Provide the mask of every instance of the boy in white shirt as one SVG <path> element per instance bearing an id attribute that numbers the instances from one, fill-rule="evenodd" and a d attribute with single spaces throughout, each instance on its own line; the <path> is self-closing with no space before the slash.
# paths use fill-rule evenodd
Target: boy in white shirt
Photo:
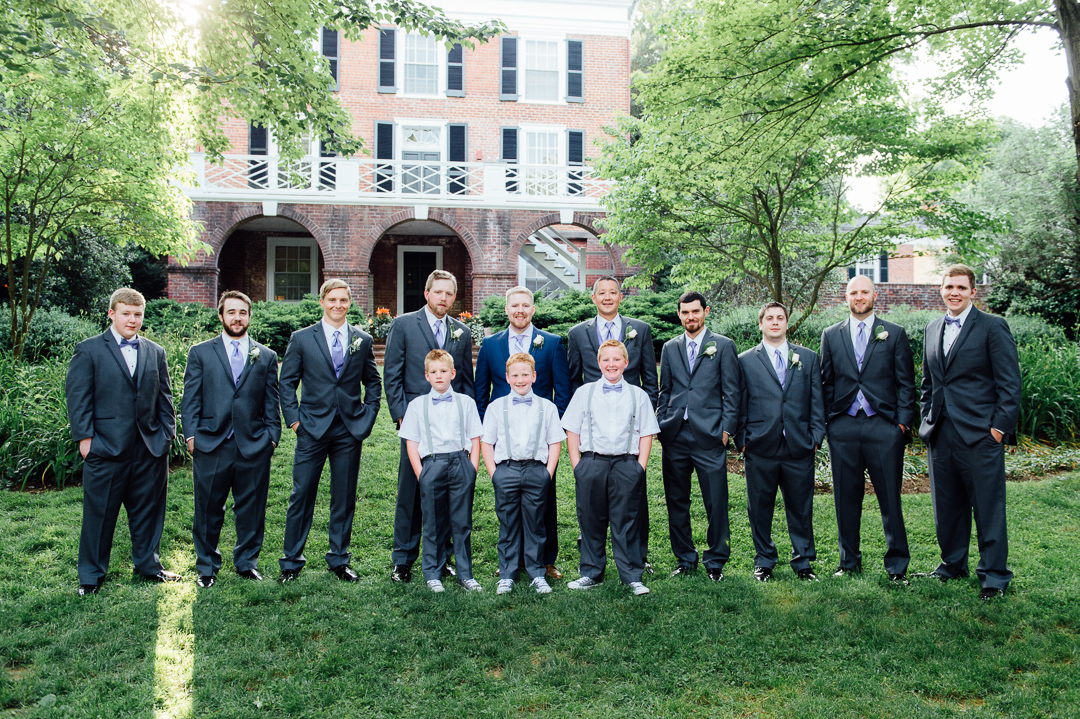
<path id="1" fill-rule="evenodd" d="M 483 424 L 484 432 L 481 448 L 485 464 L 493 483 L 497 516 L 500 522 L 498 548 L 500 571 L 497 594 L 512 592 L 519 566 L 523 564 L 537 593 L 546 595 L 552 591 L 545 578 L 546 570 L 542 554 L 546 541 L 545 516 L 548 488 L 558 464 L 562 441 L 567 437 L 559 423 L 558 410 L 552 402 L 533 394 L 532 387 L 537 377 L 534 357 L 523 352 L 511 355 L 506 362 L 506 379 L 512 391 L 489 405 Z"/>
<path id="2" fill-rule="evenodd" d="M 587 589 L 601 585 L 606 564 L 606 537 L 609 523 L 614 559 L 621 581 L 631 587 L 635 595 L 647 594 L 650 590 L 642 584 L 643 567 L 640 540 L 639 508 L 646 481 L 646 469 L 653 439 L 660 431 L 648 395 L 640 388 L 623 380 L 623 373 L 628 364 L 628 352 L 619 340 L 607 340 L 600 345 L 597 355 L 602 378 L 577 389 L 563 417 L 562 426 L 566 430 L 568 451 L 574 471 L 578 519 L 582 534 L 580 578 L 566 585 L 571 589 Z"/>
<path id="3" fill-rule="evenodd" d="M 459 582 L 469 591 L 482 591 L 482 586 L 473 577 L 471 566 L 471 526 L 474 488 L 480 455 L 480 440 L 483 430 L 473 397 L 452 391 L 451 382 L 456 374 L 452 356 L 444 350 L 435 349 L 425 356 L 425 376 L 432 388 L 431 393 L 415 398 L 409 403 L 398 436 L 405 440 L 408 459 L 418 479 L 423 517 L 423 541 L 422 570 L 428 586 L 434 592 L 444 592 L 444 587 L 440 579 L 442 567 L 447 563 L 447 535 L 452 533 Z"/>

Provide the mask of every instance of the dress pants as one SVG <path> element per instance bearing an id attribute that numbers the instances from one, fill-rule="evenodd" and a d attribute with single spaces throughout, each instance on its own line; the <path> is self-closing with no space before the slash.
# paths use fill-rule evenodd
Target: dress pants
<path id="1" fill-rule="evenodd" d="M 792 550 L 791 567 L 795 572 L 808 567 L 816 558 L 812 522 L 814 484 L 814 453 L 801 458 L 792 458 L 786 440 L 782 440 L 775 457 L 764 457 L 748 453 L 744 456 L 749 520 L 755 549 L 755 567 L 773 568 L 778 560 L 778 553 L 771 534 L 777 488 L 782 492 Z"/>
<path id="2" fill-rule="evenodd" d="M 967 445 L 947 416 L 937 422 L 928 446 L 928 460 L 935 528 L 941 553 L 941 563 L 934 572 L 949 578 L 967 576 L 972 516 L 975 521 L 980 559 L 976 571 L 981 587 L 1005 590 L 1013 575 L 1007 565 L 1008 547 L 1006 516 L 1006 487 L 1003 445 L 995 441 L 989 432 L 973 445 Z"/>
<path id="3" fill-rule="evenodd" d="M 422 568 L 425 580 L 438 580 L 449 558 L 449 537 L 453 535 L 453 548 L 459 580 L 463 581 L 474 578 L 471 569 L 471 529 L 476 471 L 465 451 L 430 455 L 425 458 L 418 481 L 420 500 L 422 505 L 424 541 L 423 545 Z"/>
<path id="4" fill-rule="evenodd" d="M 643 565 L 638 517 L 642 494 L 645 488 L 646 474 L 635 455 L 602 455 L 585 451 L 574 471 L 578 521 L 582 535 L 580 569 L 580 575 L 599 581 L 603 580 L 606 564 L 606 545 L 609 524 L 613 556 L 621 581 L 625 584 L 642 581 Z"/>
<path id="5" fill-rule="evenodd" d="M 830 458 L 834 485 L 833 493 L 837 519 L 841 568 L 854 569 L 861 566 L 861 523 L 865 485 L 864 473 L 868 471 L 879 506 L 887 548 L 884 558 L 884 567 L 890 574 L 902 574 L 907 571 L 910 555 L 901 504 L 901 490 L 904 452 L 904 435 L 899 427 L 878 414 L 870 418 L 861 410 L 855 417 L 843 414 L 831 419 L 827 426 Z"/>
<path id="6" fill-rule="evenodd" d="M 329 568 L 333 569 L 349 563 L 351 556 L 349 549 L 355 509 L 358 475 L 363 443 L 351 434 L 340 416 L 336 416 L 331 425 L 320 439 L 313 438 L 301 425 L 298 432 L 293 469 L 293 486 L 287 511 L 284 541 L 284 555 L 279 561 L 280 570 L 300 570 L 306 562 L 303 553 L 312 523 L 320 476 L 328 458 L 330 465 L 330 488 L 329 547 L 325 556 Z"/>
<path id="7" fill-rule="evenodd" d="M 193 540 L 196 553 L 196 568 L 199 576 L 217 574 L 223 562 L 218 544 L 226 512 L 226 502 L 232 490 L 236 530 L 236 542 L 233 552 L 233 563 L 236 571 L 256 570 L 263 542 L 272 450 L 270 446 L 253 458 L 245 458 L 239 451 L 234 437 L 225 440 L 211 452 L 195 451 L 193 455 L 194 502 Z"/>
<path id="8" fill-rule="evenodd" d="M 91 450 L 85 459 L 83 469 L 83 516 L 77 565 L 80 584 L 93 585 L 101 581 L 108 571 L 115 528 L 121 505 L 126 508 L 131 539 L 134 572 L 144 575 L 153 575 L 161 571 L 159 549 L 165 516 L 168 474 L 168 454 L 157 458 L 151 454 L 142 439 L 138 437 L 129 453 L 120 460 L 102 458 Z"/>
<path id="9" fill-rule="evenodd" d="M 419 557 L 422 528 L 422 517 L 420 495 L 416 476 L 412 468 L 407 452 L 406 440 L 400 439 L 400 446 L 397 497 L 394 516 L 392 560 L 392 564 L 411 567 Z"/>
<path id="10" fill-rule="evenodd" d="M 500 578 L 516 579 L 519 566 L 523 563 L 529 578 L 543 577 L 546 573 L 543 551 L 546 539 L 545 516 L 549 486 L 553 484 L 545 463 L 535 460 L 507 460 L 498 464 L 492 479 L 496 511 L 500 524 L 498 547 Z"/>
<path id="11" fill-rule="evenodd" d="M 723 447 L 704 449 L 697 444 L 689 422 L 684 421 L 674 441 L 664 446 L 662 456 L 663 479 L 669 523 L 669 534 L 673 553 L 679 566 L 697 567 L 699 555 L 693 542 L 690 517 L 691 495 L 691 472 L 696 471 L 704 506 L 708 519 L 707 540 L 708 546 L 703 555 L 704 566 L 708 569 L 722 570 L 730 555 L 730 530 L 728 506 L 727 450 Z"/>

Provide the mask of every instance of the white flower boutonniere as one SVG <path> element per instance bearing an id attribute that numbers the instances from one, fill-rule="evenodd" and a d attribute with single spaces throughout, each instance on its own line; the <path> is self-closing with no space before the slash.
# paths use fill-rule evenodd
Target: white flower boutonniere
<path id="1" fill-rule="evenodd" d="M 793 351 L 789 352 L 789 367 L 795 368 L 801 370 L 802 368 L 802 362 L 798 353 Z"/>
<path id="2" fill-rule="evenodd" d="M 248 354 L 248 360 L 249 364 L 254 364 L 258 359 L 260 355 L 260 349 L 257 347 L 253 347 Z"/>
<path id="3" fill-rule="evenodd" d="M 359 349 L 362 344 L 363 338 L 358 336 L 350 345 L 348 350 L 348 354 L 353 354 Z"/>
<path id="4" fill-rule="evenodd" d="M 881 342 L 887 340 L 889 333 L 882 327 L 884 326 L 879 326 L 875 331 L 875 340 Z"/>
<path id="5" fill-rule="evenodd" d="M 451 331 L 450 334 L 451 341 L 458 341 L 462 334 L 464 330 L 460 328 L 456 328 Z"/>
<path id="6" fill-rule="evenodd" d="M 715 355 L 717 351 L 716 344 L 715 342 L 710 342 L 705 345 L 702 351 L 702 355 L 707 357 L 711 357 Z"/>
<path id="7" fill-rule="evenodd" d="M 536 334 L 532 342 L 533 347 L 538 350 L 542 349 L 545 339 L 542 335 Z"/>
<path id="8" fill-rule="evenodd" d="M 624 344 L 637 337 L 637 331 L 632 327 L 628 325 L 628 329 L 624 336 Z"/>

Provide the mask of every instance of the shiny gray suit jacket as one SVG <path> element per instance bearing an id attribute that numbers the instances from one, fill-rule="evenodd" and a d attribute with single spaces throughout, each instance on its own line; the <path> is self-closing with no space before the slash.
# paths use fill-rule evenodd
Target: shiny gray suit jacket
<path id="1" fill-rule="evenodd" d="M 656 412 L 660 430 L 660 441 L 666 444 L 675 440 L 681 427 L 684 411 L 689 406 L 688 419 L 696 441 L 706 450 L 721 446 L 723 431 L 733 438 L 738 428 L 739 406 L 741 399 L 741 375 L 734 341 L 705 329 L 699 337 L 700 347 L 693 371 L 688 368 L 685 333 L 664 343 L 661 356 L 659 394 Z M 717 350 L 712 356 L 705 354 L 710 346 Z"/>
<path id="2" fill-rule="evenodd" d="M 439 348 L 428 323 L 426 312 L 422 309 L 400 315 L 393 320 L 388 331 L 384 364 L 383 381 L 391 420 L 395 422 L 403 418 L 408 405 L 414 398 L 431 391 L 431 387 L 425 378 L 424 358 L 430 351 Z M 463 323 L 447 315 L 444 319 L 450 325 L 443 349 L 449 352 L 453 358 L 456 375 L 451 383 L 453 391 L 475 397 L 472 357 L 473 344 L 470 329 Z M 450 339 L 456 330 L 462 330 L 458 339 Z"/>
<path id="3" fill-rule="evenodd" d="M 760 344 L 742 353 L 738 356 L 743 380 L 743 396 L 740 426 L 735 445 L 749 453 L 764 457 L 775 456 L 784 438 L 792 455 L 796 459 L 812 454 L 825 437 L 825 418 L 819 358 L 817 354 L 803 347 L 789 343 L 789 352 L 798 353 L 802 367 L 788 366 L 786 386 L 782 386 L 770 358 Z"/>

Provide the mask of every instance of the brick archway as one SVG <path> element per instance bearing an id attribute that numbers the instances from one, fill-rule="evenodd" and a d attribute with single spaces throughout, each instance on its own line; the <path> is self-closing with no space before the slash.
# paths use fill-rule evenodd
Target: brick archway
<path id="1" fill-rule="evenodd" d="M 360 250 L 358 254 L 359 271 L 369 271 L 371 255 L 379 241 L 394 227 L 412 221 L 417 221 L 414 208 L 405 208 L 394 213 L 379 223 L 373 226 L 360 243 Z M 426 219 L 441 225 L 452 231 L 466 248 L 471 262 L 475 267 L 478 257 L 483 253 L 480 244 L 474 234 L 452 214 L 433 208 Z"/>

